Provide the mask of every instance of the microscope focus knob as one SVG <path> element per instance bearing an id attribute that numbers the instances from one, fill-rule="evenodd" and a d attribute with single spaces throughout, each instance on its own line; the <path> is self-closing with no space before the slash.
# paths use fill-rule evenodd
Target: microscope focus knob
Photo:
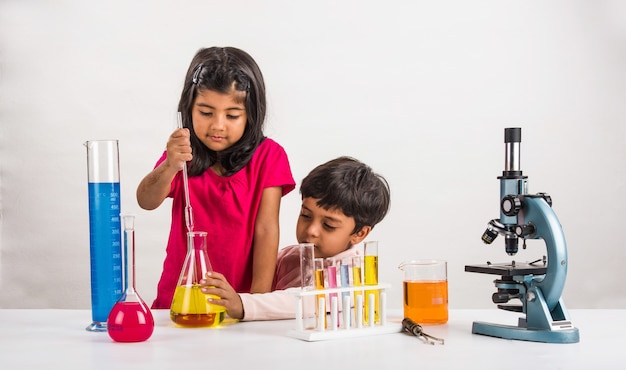
<path id="1" fill-rule="evenodd" d="M 531 236 L 535 234 L 536 230 L 535 226 L 531 223 L 526 224 L 522 225 L 517 225 L 514 230 L 516 235 L 519 237 L 523 238 L 529 236 Z"/>
<path id="2" fill-rule="evenodd" d="M 542 192 L 537 194 L 542 197 L 547 203 L 551 208 L 552 206 L 552 199 L 550 195 Z"/>
<path id="3" fill-rule="evenodd" d="M 514 195 L 506 195 L 501 202 L 501 208 L 503 213 L 507 216 L 514 216 L 518 214 L 522 207 L 521 201 L 519 197 Z"/>

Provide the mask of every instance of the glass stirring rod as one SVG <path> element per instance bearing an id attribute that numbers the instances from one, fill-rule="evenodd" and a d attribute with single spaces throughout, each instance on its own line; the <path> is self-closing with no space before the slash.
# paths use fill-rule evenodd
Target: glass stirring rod
<path id="1" fill-rule="evenodd" d="M 192 232 L 194 228 L 192 208 L 190 204 L 188 182 L 187 163 L 183 167 L 183 174 L 184 190 L 186 206 L 185 207 L 185 219 L 186 225 L 188 232 Z M 182 120 L 182 116 L 181 112 L 177 112 L 177 120 L 178 128 L 183 128 Z"/>

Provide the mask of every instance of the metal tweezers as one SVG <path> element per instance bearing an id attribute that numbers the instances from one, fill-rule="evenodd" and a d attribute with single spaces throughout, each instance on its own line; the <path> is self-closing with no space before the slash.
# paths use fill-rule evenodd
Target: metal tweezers
<path id="1" fill-rule="evenodd" d="M 431 335 L 427 334 L 423 331 L 422 326 L 416 323 L 408 318 L 404 318 L 402 322 L 403 331 L 407 332 L 407 333 L 417 337 L 424 340 L 424 343 L 434 345 L 437 343 L 444 345 L 444 339 L 438 338 Z"/>

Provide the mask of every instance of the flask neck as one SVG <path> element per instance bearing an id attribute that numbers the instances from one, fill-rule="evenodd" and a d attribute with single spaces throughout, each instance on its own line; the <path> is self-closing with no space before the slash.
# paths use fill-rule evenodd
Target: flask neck
<path id="1" fill-rule="evenodd" d="M 203 279 L 205 275 L 209 271 L 213 271 L 208 255 L 206 247 L 206 232 L 189 232 L 187 235 L 188 251 L 181 275 L 179 285 L 197 285 L 201 279 Z"/>
<path id="2" fill-rule="evenodd" d="M 135 289 L 135 250 L 134 246 L 135 236 L 133 229 L 124 230 L 124 256 L 125 260 L 124 267 L 124 286 L 127 294 L 130 292 L 134 293 Z"/>

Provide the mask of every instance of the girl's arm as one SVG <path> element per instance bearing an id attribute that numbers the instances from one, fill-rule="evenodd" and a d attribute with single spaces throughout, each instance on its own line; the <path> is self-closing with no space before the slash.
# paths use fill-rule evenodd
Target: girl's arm
<path id="1" fill-rule="evenodd" d="M 189 129 L 178 129 L 170 135 L 167 144 L 167 155 L 165 160 L 161 163 L 142 180 L 138 186 L 136 194 L 137 200 L 140 207 L 147 210 L 152 210 L 157 208 L 169 194 L 171 183 L 177 172 L 181 170 L 188 160 L 192 159 Z"/>
<path id="2" fill-rule="evenodd" d="M 264 189 L 257 215 L 254 234 L 253 257 L 253 270 L 252 283 L 250 293 L 262 293 L 271 291 L 276 266 L 279 238 L 279 212 L 282 193 L 282 187 L 271 187 Z"/>

